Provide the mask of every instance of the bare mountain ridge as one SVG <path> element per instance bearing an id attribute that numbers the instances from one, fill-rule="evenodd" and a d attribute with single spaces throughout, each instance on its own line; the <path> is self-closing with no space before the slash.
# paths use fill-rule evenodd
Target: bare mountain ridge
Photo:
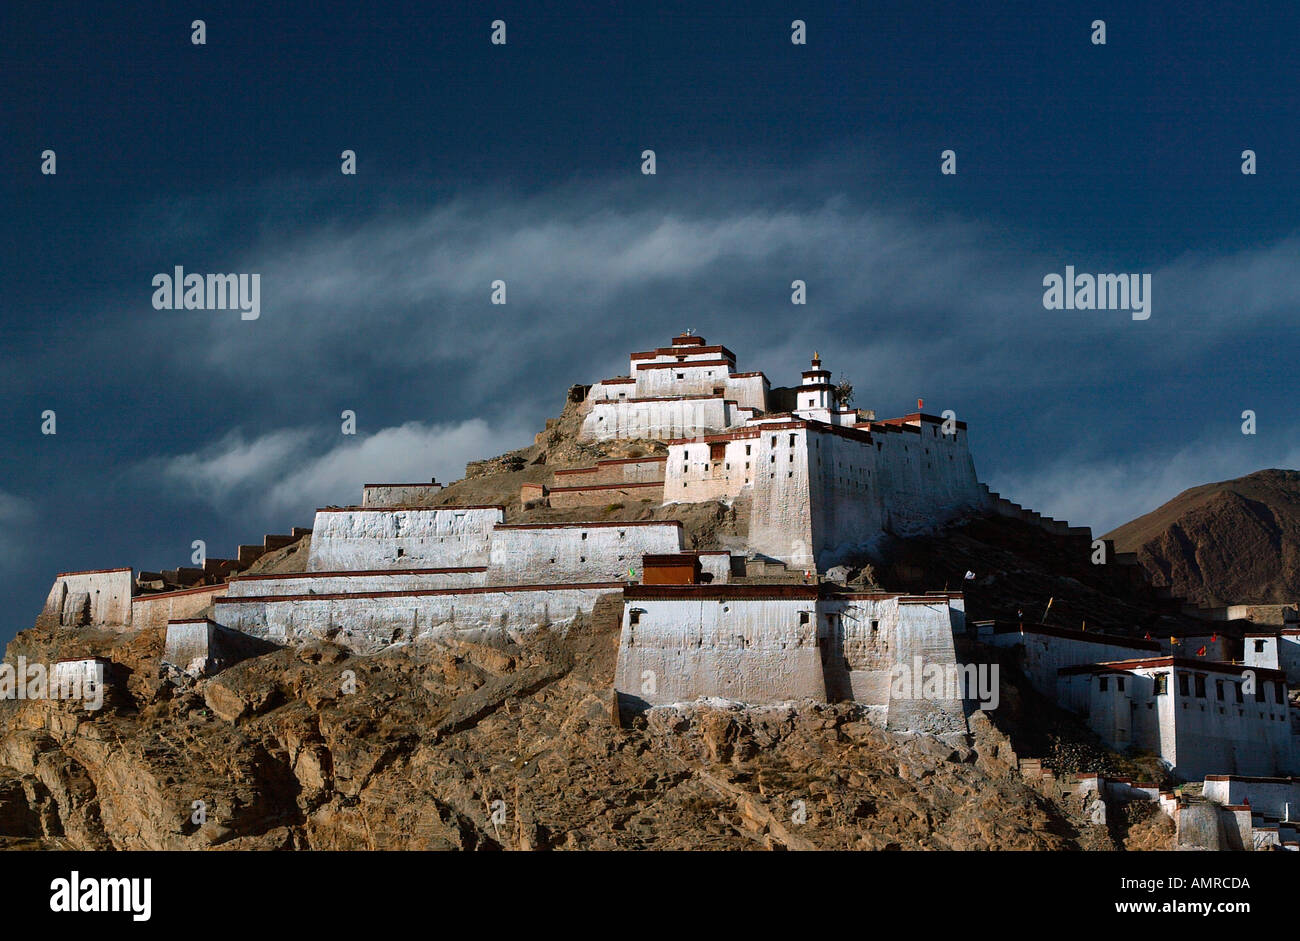
<path id="1" fill-rule="evenodd" d="M 1168 586 L 1172 592 L 1202 606 L 1290 603 L 1300 598 L 1300 470 L 1266 469 L 1240 478 L 1208 484 L 1189 489 L 1153 511 L 1127 523 L 1107 534 L 1119 551 L 1136 553 L 1140 562 L 1155 583 Z"/>

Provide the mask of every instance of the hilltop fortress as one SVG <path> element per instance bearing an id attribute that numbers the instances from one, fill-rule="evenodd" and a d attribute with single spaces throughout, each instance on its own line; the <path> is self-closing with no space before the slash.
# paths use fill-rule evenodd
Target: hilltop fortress
<path id="1" fill-rule="evenodd" d="M 1134 745 L 1159 755 L 1177 776 L 1295 774 L 1300 718 L 1289 704 L 1290 687 L 1300 681 L 1296 644 L 1300 627 L 1288 613 L 1241 651 L 1211 627 L 1200 653 L 1196 641 L 1101 634 L 1027 624 L 967 623 L 965 597 L 945 585 L 895 592 L 849 578 L 869 554 L 896 537 L 920 536 L 964 520 L 1002 515 L 1034 525 L 1086 557 L 1091 531 L 1040 517 L 991 493 L 977 478 L 964 421 L 919 412 L 883 421 L 842 401 L 819 355 L 790 387 L 773 387 L 763 372 L 740 372 L 730 349 L 684 333 L 663 347 L 630 355 L 629 374 L 570 389 L 570 406 L 537 440 L 563 438 L 565 451 L 518 453 L 471 465 L 463 482 L 366 484 L 360 505 L 319 509 L 311 530 L 296 529 L 197 568 L 134 575 L 129 567 L 58 575 L 42 616 L 60 626 L 166 632 L 163 660 L 193 674 L 211 673 L 267 648 L 323 638 L 361 655 L 444 637 L 525 642 L 538 629 L 564 633 L 576 620 L 605 614 L 620 621 L 614 688 L 622 707 L 635 710 L 711 697 L 753 704 L 808 700 L 857 702 L 870 719 L 894 731 L 961 737 L 974 711 L 969 650 L 1012 649 L 1033 688 L 1080 715 L 1117 751 Z M 726 538 L 691 529 L 701 508 L 736 519 L 737 531 Z M 899 676 L 928 680 L 900 688 Z M 465 498 L 488 491 L 496 502 Z"/>
<path id="2" fill-rule="evenodd" d="M 737 372 L 735 354 L 723 346 L 707 346 L 703 336 L 676 336 L 669 347 L 631 354 L 629 375 L 594 384 L 587 396 L 592 408 L 582 424 L 582 436 L 594 439 L 643 438 L 667 441 L 667 453 L 663 468 L 663 499 L 666 504 L 726 500 L 745 494 L 750 496 L 749 549 L 795 567 L 825 570 L 849 554 L 872 547 L 883 533 L 905 535 L 929 530 L 958 516 L 987 510 L 991 506 L 990 492 L 979 484 L 968 448 L 966 422 L 917 413 L 882 422 L 841 404 L 830 373 L 816 354 L 796 387 L 773 389 L 762 372 Z"/>

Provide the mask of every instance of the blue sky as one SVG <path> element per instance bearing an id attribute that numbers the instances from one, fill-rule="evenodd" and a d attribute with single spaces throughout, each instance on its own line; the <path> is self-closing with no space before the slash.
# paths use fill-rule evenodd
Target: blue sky
<path id="1" fill-rule="evenodd" d="M 362 480 L 461 476 L 464 461 L 522 445 L 562 404 L 567 385 L 625 372 L 625 356 L 689 327 L 736 350 L 743 366 L 790 384 L 814 348 L 857 385 L 857 405 L 900 415 L 919 397 L 970 422 L 977 470 L 996 490 L 1044 512 L 1105 530 L 1196 484 L 1272 466 L 1300 467 L 1293 326 L 1300 297 L 1300 102 L 1296 55 L 1300 13 L 1283 5 L 1006 4 L 870 3 L 657 4 L 617 13 L 604 4 L 225 4 L 116 4 L 94 12 L 58 3 L 5 5 L 6 67 L 0 382 L 0 590 L 7 599 L 0 640 L 31 624 L 55 571 L 125 565 L 151 570 L 185 563 L 196 538 L 215 556 L 310 520 L 314 506 L 356 501 Z M 233 312 L 153 310 L 151 278 L 179 264 L 193 272 L 260 272 L 262 317 L 245 323 Z M 1042 278 L 1070 263 L 1080 271 L 1151 273 L 1153 315 L 1043 309 Z M 339 435 L 341 410 L 356 410 L 358 436 Z M 808 282 L 808 306 L 788 303 L 793 279 Z M 488 303 L 493 279 L 508 281 L 508 305 Z M 507 21 L 507 46 L 489 44 L 491 20 Z M 940 175 L 940 151 L 956 150 L 958 174 Z M 206 20 L 207 45 L 190 44 L 190 20 Z M 343 149 L 357 152 L 357 176 L 338 172 Z M 807 21 L 807 46 L 789 43 L 794 18 Z M 640 152 L 656 150 L 658 174 L 640 174 Z M 40 174 L 40 153 L 56 150 L 57 175 Z M 1258 434 L 1241 435 L 1242 410 L 1257 412 Z M 44 410 L 57 412 L 58 435 L 39 433 Z M 1245 148 L 1258 153 L 1257 175 L 1239 172 Z M 1106 20 L 1107 45 L 1091 44 L 1091 22 Z"/>

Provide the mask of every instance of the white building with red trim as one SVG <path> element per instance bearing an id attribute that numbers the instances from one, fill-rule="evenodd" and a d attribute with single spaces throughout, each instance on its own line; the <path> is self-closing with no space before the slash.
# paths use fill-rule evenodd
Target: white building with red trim
<path id="1" fill-rule="evenodd" d="M 860 551 L 872 549 L 884 534 L 909 535 L 924 532 L 964 514 L 986 510 L 992 501 L 978 480 L 967 442 L 967 425 L 952 414 L 937 416 L 919 412 L 880 422 L 844 405 L 819 354 L 796 386 L 773 391 L 763 373 L 736 373 L 734 354 L 724 346 L 708 346 L 703 338 L 686 334 L 674 338 L 671 346 L 631 355 L 631 376 L 607 380 L 591 387 L 582 435 L 599 440 L 650 438 L 667 442 L 668 452 L 663 476 L 665 505 L 749 498 L 749 551 L 798 567 L 823 570 Z M 778 402 L 789 411 L 771 411 Z"/>

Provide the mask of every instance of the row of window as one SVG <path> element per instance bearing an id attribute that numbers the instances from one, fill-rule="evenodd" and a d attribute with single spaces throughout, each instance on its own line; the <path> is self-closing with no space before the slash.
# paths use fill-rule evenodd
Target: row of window
<path id="1" fill-rule="evenodd" d="M 1178 673 L 1180 697 L 1191 697 L 1193 688 L 1195 698 L 1207 698 L 1207 676 L 1203 674 Z M 1287 701 L 1285 683 L 1264 681 L 1260 683 L 1254 698 L 1260 702 L 1267 701 L 1269 686 L 1273 688 L 1274 701 L 1278 704 L 1283 704 Z M 1215 698 L 1220 701 L 1226 700 L 1226 691 L 1228 684 L 1233 687 L 1235 702 L 1244 703 L 1243 682 L 1215 679 Z M 1154 676 L 1154 696 L 1167 695 L 1169 674 L 1160 672 Z M 1099 691 L 1108 692 L 1111 677 L 1101 676 L 1099 680 Z M 1126 691 L 1126 678 L 1122 676 L 1115 677 L 1116 689 L 1120 692 Z"/>

